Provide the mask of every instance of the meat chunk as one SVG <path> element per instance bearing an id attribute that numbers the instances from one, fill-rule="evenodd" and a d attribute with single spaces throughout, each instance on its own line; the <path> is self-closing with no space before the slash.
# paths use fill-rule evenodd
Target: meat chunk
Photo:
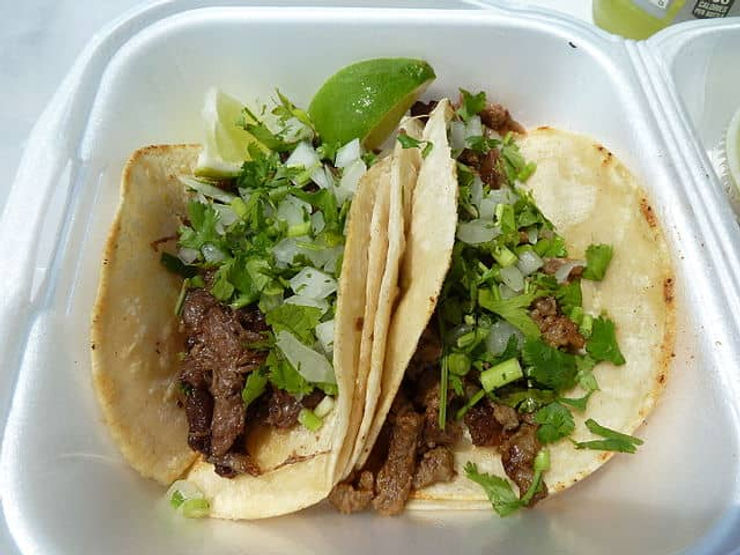
<path id="1" fill-rule="evenodd" d="M 417 101 L 411 106 L 410 113 L 412 117 L 419 117 L 420 121 L 426 121 L 429 115 L 434 109 L 439 102 L 433 100 L 427 103 Z"/>
<path id="2" fill-rule="evenodd" d="M 526 132 L 522 126 L 512 118 L 508 110 L 499 104 L 488 104 L 480 113 L 481 122 L 487 127 L 497 132 L 502 136 L 509 132 L 522 133 Z"/>
<path id="3" fill-rule="evenodd" d="M 439 482 L 448 482 L 455 476 L 454 465 L 454 458 L 451 450 L 445 447 L 437 447 L 429 451 L 425 452 L 420 461 L 414 475 L 412 485 L 413 489 L 420 489 Z"/>
<path id="4" fill-rule="evenodd" d="M 412 412 L 397 417 L 393 427 L 387 459 L 378 473 L 375 486 L 377 494 L 373 501 L 374 508 L 382 515 L 392 515 L 399 514 L 403 509 L 410 492 L 416 465 L 417 446 L 421 435 L 423 420 L 421 416 Z"/>
<path id="5" fill-rule="evenodd" d="M 555 348 L 564 347 L 570 350 L 575 351 L 583 348 L 585 344 L 585 339 L 574 322 L 567 317 L 561 314 L 556 300 L 552 297 L 543 297 L 533 302 L 531 316 L 540 329 L 544 341 Z"/>
<path id="6" fill-rule="evenodd" d="M 453 420 L 445 422 L 445 428 L 443 431 L 439 425 L 440 396 L 439 387 L 439 379 L 436 379 L 432 386 L 427 389 L 423 402 L 424 415 L 423 440 L 427 448 L 433 448 L 437 446 L 451 446 L 458 442 L 462 435 L 462 429 L 459 423 Z"/>
<path id="7" fill-rule="evenodd" d="M 500 189 L 502 185 L 507 184 L 507 178 L 502 166 L 501 153 L 495 148 L 488 151 L 482 158 L 479 168 L 479 173 L 481 180 L 493 189 Z"/>
<path id="8" fill-rule="evenodd" d="M 303 406 L 301 402 L 285 391 L 273 388 L 268 403 L 268 411 L 266 423 L 272 426 L 282 429 L 288 429 L 293 427 L 298 421 L 298 416 Z"/>
<path id="9" fill-rule="evenodd" d="M 542 271 L 547 274 L 552 275 L 556 274 L 558 270 L 566 264 L 571 264 L 575 261 L 567 258 L 547 258 L 542 268 Z M 581 277 L 585 267 L 581 265 L 576 265 L 571 268 L 564 282 L 568 283 L 573 280 Z"/>
<path id="10" fill-rule="evenodd" d="M 523 421 L 517 431 L 512 435 L 506 438 L 500 447 L 503 466 L 506 473 L 516 484 L 519 488 L 521 498 L 531 485 L 534 475 L 533 465 L 535 457 L 542 447 L 536 436 L 537 426 Z M 534 496 L 529 505 L 530 506 L 547 496 L 547 488 L 543 481 L 542 486 Z"/>
<path id="11" fill-rule="evenodd" d="M 371 503 L 374 493 L 373 488 L 374 482 L 374 478 L 372 473 L 368 471 L 362 471 L 357 482 L 347 481 L 338 484 L 333 488 L 328 497 L 330 503 L 340 512 L 344 514 L 349 514 L 365 510 Z"/>
<path id="12" fill-rule="evenodd" d="M 516 429 L 520 424 L 519 416 L 516 410 L 511 407 L 502 404 L 494 403 L 493 406 L 493 414 L 494 418 L 501 426 L 504 432 L 509 432 Z"/>
<path id="13" fill-rule="evenodd" d="M 190 447 L 204 454 L 216 464 L 217 470 L 221 475 L 234 475 L 243 471 L 258 472 L 256 465 L 243 451 L 243 445 L 233 449 L 236 439 L 245 434 L 245 408 L 241 395 L 247 374 L 260 366 L 264 361 L 266 353 L 248 348 L 248 344 L 262 337 L 261 332 L 266 329 L 262 315 L 256 308 L 235 311 L 221 304 L 209 293 L 201 288 L 188 292 L 184 301 L 181 316 L 182 325 L 187 336 L 186 344 L 188 351 L 181 367 L 180 381 L 187 393 L 184 402 L 189 428 L 188 440 Z"/>
<path id="14" fill-rule="evenodd" d="M 497 446 L 501 443 L 503 428 L 494 415 L 494 409 L 493 404 L 486 399 L 480 402 L 474 406 L 465 414 L 464 421 L 468 428 L 473 444 L 477 446 L 489 446 L 493 447 Z"/>
<path id="15" fill-rule="evenodd" d="M 220 456 L 210 456 L 207 460 L 214 465 L 215 472 L 222 477 L 232 478 L 240 474 L 247 474 L 258 477 L 261 473 L 260 468 L 248 453 L 242 453 L 230 452 Z"/>

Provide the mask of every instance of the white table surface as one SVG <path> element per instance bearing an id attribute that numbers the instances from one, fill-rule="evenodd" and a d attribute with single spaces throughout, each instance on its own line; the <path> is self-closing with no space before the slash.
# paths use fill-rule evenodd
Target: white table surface
<path id="1" fill-rule="evenodd" d="M 91 38 L 102 26 L 140 4 L 140 0 L 2 0 L 0 4 L 0 212 L 3 208 L 14 179 L 27 137 L 32 127 L 77 56 Z M 567 12 L 586 21 L 591 21 L 591 0 L 529 0 L 529 4 L 545 6 Z M 306 0 L 304 4 L 322 4 L 321 0 Z M 270 0 L 244 3 L 271 4 Z M 366 0 L 368 6 L 377 2 Z M 458 3 L 450 0 L 451 6 Z"/>

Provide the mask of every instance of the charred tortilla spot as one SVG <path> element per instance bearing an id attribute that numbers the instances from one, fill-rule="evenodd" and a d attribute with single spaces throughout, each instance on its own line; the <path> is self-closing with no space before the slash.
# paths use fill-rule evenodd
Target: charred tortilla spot
<path id="1" fill-rule="evenodd" d="M 640 201 L 640 209 L 646 221 L 651 228 L 655 228 L 657 225 L 657 220 L 653 210 L 646 198 L 642 197 Z"/>
<path id="2" fill-rule="evenodd" d="M 666 379 L 666 375 L 663 373 L 661 373 L 658 378 L 658 384 L 659 382 L 662 386 L 664 384 Z"/>
<path id="3" fill-rule="evenodd" d="M 663 297 L 665 302 L 669 304 L 673 302 L 674 298 L 674 285 L 673 278 L 666 278 L 663 283 Z"/>
<path id="4" fill-rule="evenodd" d="M 364 322 L 364 318 L 362 317 L 358 317 L 355 321 L 355 328 L 357 331 L 361 331 L 363 327 Z"/>

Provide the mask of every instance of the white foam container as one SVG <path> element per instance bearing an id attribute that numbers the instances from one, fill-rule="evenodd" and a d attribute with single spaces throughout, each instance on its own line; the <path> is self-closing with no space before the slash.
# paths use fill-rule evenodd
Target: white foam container
<path id="1" fill-rule="evenodd" d="M 681 54 L 693 43 L 738 42 L 738 24 L 690 24 L 685 35 L 670 30 L 644 43 L 626 42 L 569 19 L 534 9 L 455 10 L 201 8 L 204 2 L 162 3 L 136 11 L 99 34 L 77 62 L 32 133 L 0 225 L 3 284 L 0 288 L 0 414 L 6 415 L 0 473 L 0 496 L 9 535 L 0 540 L 0 552 L 47 553 L 380 553 L 535 552 L 602 553 L 730 552 L 740 546 L 740 233 L 706 157 L 701 140 L 711 142 L 713 129 L 693 102 L 703 73 L 694 71 Z M 366 514 L 344 518 L 321 505 L 296 515 L 259 522 L 187 521 L 172 513 L 162 501 L 163 489 L 128 468 L 105 429 L 91 388 L 88 325 L 103 244 L 117 204 L 119 177 L 128 154 L 141 145 L 198 141 L 199 108 L 206 88 L 215 85 L 245 99 L 268 95 L 275 86 L 303 106 L 325 78 L 341 66 L 362 58 L 399 55 L 425 57 L 439 74 L 427 96 L 454 95 L 458 86 L 486 90 L 528 126 L 546 124 L 592 135 L 608 147 L 639 176 L 663 224 L 676 267 L 679 324 L 676 353 L 665 394 L 639 435 L 647 440 L 637 456 L 620 455 L 582 483 L 541 503 L 538 508 L 501 520 L 491 512 L 409 512 L 395 519 Z"/>

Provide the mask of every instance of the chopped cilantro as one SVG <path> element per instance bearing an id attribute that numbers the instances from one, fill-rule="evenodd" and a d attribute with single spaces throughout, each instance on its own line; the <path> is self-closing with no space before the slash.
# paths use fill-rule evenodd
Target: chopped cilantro
<path id="1" fill-rule="evenodd" d="M 469 462 L 465 465 L 464 470 L 466 477 L 479 485 L 483 488 L 497 514 L 503 517 L 515 512 L 521 507 L 521 503 L 514 492 L 510 484 L 506 479 L 486 473 L 480 473 L 475 463 Z"/>
<path id="2" fill-rule="evenodd" d="M 581 397 L 577 398 L 569 398 L 561 397 L 558 399 L 560 403 L 570 406 L 581 412 L 585 411 L 587 407 L 587 403 L 589 398 L 593 394 L 594 390 L 589 390 L 586 394 Z"/>
<path id="3" fill-rule="evenodd" d="M 586 256 L 587 264 L 582 276 L 588 280 L 601 281 L 604 277 L 607 268 L 613 256 L 613 249 L 611 245 L 605 244 L 591 244 L 586 251 Z"/>
<path id="4" fill-rule="evenodd" d="M 580 280 L 575 280 L 559 287 L 555 294 L 558 303 L 564 313 L 569 314 L 575 309 L 582 307 L 582 294 Z"/>
<path id="5" fill-rule="evenodd" d="M 598 384 L 593 374 L 592 370 L 597 362 L 588 355 L 583 356 L 576 356 L 576 365 L 578 370 L 576 376 L 576 380 L 581 387 L 587 391 L 592 391 L 599 390 Z"/>
<path id="6" fill-rule="evenodd" d="M 293 395 L 305 395 L 311 393 L 314 387 L 302 377 L 284 357 L 278 350 L 272 350 L 267 358 L 266 363 L 269 369 L 269 380 L 272 385 Z"/>
<path id="7" fill-rule="evenodd" d="M 540 335 L 540 331 L 537 325 L 528 314 L 528 308 L 536 297 L 534 294 L 525 294 L 507 299 L 496 299 L 490 290 L 486 289 L 481 289 L 478 294 L 478 302 L 480 306 L 502 317 L 512 325 L 522 331 L 527 338 L 538 338 Z"/>
<path id="8" fill-rule="evenodd" d="M 617 343 L 615 331 L 615 326 L 613 321 L 604 317 L 600 317 L 593 320 L 593 326 L 591 335 L 586 344 L 586 350 L 591 357 L 596 361 L 608 361 L 618 366 L 626 363 L 625 359 L 621 352 Z"/>
<path id="9" fill-rule="evenodd" d="M 260 370 L 255 370 L 248 375 L 245 385 L 242 391 L 242 398 L 246 408 L 261 395 L 265 391 L 268 380 L 268 376 Z"/>
<path id="10" fill-rule="evenodd" d="M 638 446 L 644 444 L 643 440 L 630 435 L 624 434 L 602 426 L 592 419 L 588 419 L 585 424 L 589 431 L 607 439 L 601 440 L 595 440 L 583 442 L 573 442 L 577 449 L 587 449 L 613 451 L 628 453 L 632 454 L 636 452 Z"/>
<path id="11" fill-rule="evenodd" d="M 540 425 L 537 431 L 537 438 L 542 444 L 546 444 L 554 442 L 571 434 L 575 428 L 573 417 L 569 410 L 561 404 L 557 402 L 553 402 L 538 410 L 534 416 L 535 421 Z"/>
<path id="12" fill-rule="evenodd" d="M 431 151 L 433 147 L 433 143 L 429 141 L 418 140 L 404 133 L 398 133 L 397 139 L 404 149 L 413 148 L 419 148 L 421 151 L 422 158 L 426 158 Z"/>
<path id="13" fill-rule="evenodd" d="M 460 90 L 462 101 L 461 105 L 457 112 L 460 118 L 465 122 L 482 111 L 486 106 L 487 102 L 485 92 L 483 91 L 473 94 L 464 89 L 460 88 Z"/>
<path id="14" fill-rule="evenodd" d="M 314 330 L 321 318 L 321 308 L 291 304 L 282 304 L 266 314 L 265 320 L 272 328 L 275 333 L 284 330 L 289 332 L 296 336 L 300 341 L 306 344 L 311 344 L 314 340 Z"/>
<path id="15" fill-rule="evenodd" d="M 169 271 L 185 278 L 189 278 L 194 277 L 197 273 L 197 267 L 195 266 L 184 264 L 178 257 L 166 252 L 162 252 L 160 258 L 160 263 Z"/>
<path id="16" fill-rule="evenodd" d="M 528 376 L 536 382 L 547 388 L 557 391 L 569 390 L 575 383 L 577 371 L 575 356 L 560 351 L 550 346 L 538 339 L 528 339 L 523 347 L 522 356 L 526 364 L 531 366 Z"/>

